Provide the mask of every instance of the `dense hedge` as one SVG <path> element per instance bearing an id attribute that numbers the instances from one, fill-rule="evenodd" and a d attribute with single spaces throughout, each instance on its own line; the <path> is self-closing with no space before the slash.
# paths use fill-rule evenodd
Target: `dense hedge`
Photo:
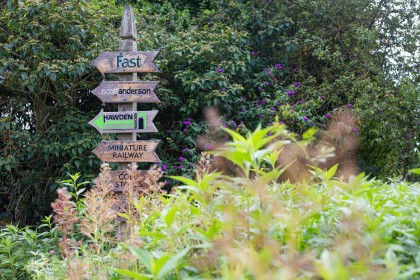
<path id="1" fill-rule="evenodd" d="M 361 121 L 353 129 L 361 138 L 358 158 L 361 168 L 371 175 L 384 179 L 391 177 L 405 177 L 409 168 L 416 164 L 415 148 L 419 140 L 418 70 L 411 59 L 416 56 L 418 37 L 412 36 L 418 22 L 411 20 L 419 9 L 418 4 L 408 1 L 403 5 L 395 5 L 391 17 L 389 8 L 395 1 L 342 0 L 338 1 L 218 1 L 131 1 L 137 18 L 139 50 L 161 50 L 157 60 L 162 74 L 140 76 L 141 79 L 159 79 L 161 83 L 157 93 L 163 104 L 145 105 L 141 108 L 161 110 L 155 121 L 160 133 L 140 136 L 163 139 L 158 152 L 168 174 L 191 176 L 191 165 L 198 160 L 200 151 L 225 140 L 223 135 L 207 135 L 210 129 L 204 121 L 202 110 L 207 106 L 216 106 L 223 117 L 222 124 L 243 134 L 260 124 L 267 125 L 277 116 L 293 131 L 302 132 L 311 127 L 324 127 L 336 112 L 348 107 L 353 108 Z M 100 74 L 88 64 L 103 50 L 117 50 L 119 25 L 124 1 L 17 1 L 7 0 L 0 7 L 0 115 L 1 145 L 0 158 L 0 220 L 34 223 L 47 213 L 58 182 L 68 172 L 82 171 L 87 180 L 97 177 L 100 162 L 91 152 L 102 137 L 86 123 L 101 109 L 101 104 L 90 92 L 101 80 Z M 195 143 L 202 134 L 200 145 Z M 174 183 L 168 180 L 168 188 Z M 105 109 L 114 109 L 110 104 Z"/>

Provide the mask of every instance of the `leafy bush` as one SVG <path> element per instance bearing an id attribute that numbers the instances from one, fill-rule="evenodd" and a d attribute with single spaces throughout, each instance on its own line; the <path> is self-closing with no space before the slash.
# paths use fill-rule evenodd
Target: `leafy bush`
<path id="1" fill-rule="evenodd" d="M 361 120 L 359 160 L 364 171 L 379 178 L 407 177 L 407 170 L 417 163 L 413 154 L 419 139 L 418 122 L 418 86 L 416 82 L 416 36 L 412 34 L 418 23 L 412 20 L 419 11 L 415 1 L 392 1 L 338 0 L 333 2 L 300 0 L 292 3 L 281 1 L 188 1 L 174 0 L 152 1 L 56 1 L 7 1 L 0 8 L 0 65 L 0 118 L 8 120 L 0 126 L 2 137 L 0 142 L 1 218 L 8 221 L 34 224 L 49 211 L 48 205 L 66 172 L 74 173 L 81 170 L 87 179 L 93 179 L 99 167 L 99 160 L 90 152 L 100 140 L 99 134 L 86 124 L 101 108 L 100 101 L 89 92 L 101 81 L 101 75 L 88 64 L 102 51 L 117 49 L 119 23 L 123 4 L 132 2 L 137 22 L 139 50 L 160 50 L 157 63 L 163 73 L 157 75 L 139 75 L 139 79 L 161 80 L 157 93 L 163 103 L 154 105 L 139 104 L 139 110 L 160 109 L 155 122 L 160 133 L 143 135 L 163 140 L 158 151 L 166 174 L 192 176 L 192 167 L 211 141 L 203 146 L 196 143 L 197 137 L 212 130 L 205 124 L 202 112 L 208 105 L 217 106 L 226 126 L 244 135 L 261 123 L 266 127 L 277 115 L 294 132 L 300 134 L 310 127 L 324 127 L 332 114 L 346 106 L 354 106 Z M 392 122 L 392 116 L 399 116 L 398 122 Z M 113 110 L 115 105 L 107 105 L 105 109 Z"/>
<path id="2" fill-rule="evenodd" d="M 125 197 L 125 202 L 118 202 L 111 192 L 109 167 L 104 166 L 94 188 L 86 194 L 81 211 L 72 211 L 70 196 L 63 195 L 55 204 L 57 229 L 67 236 L 60 241 L 61 256 L 37 252 L 24 268 L 38 279 L 87 277 L 92 278 L 121 279 L 124 275 L 136 279 L 153 279 L 193 278 L 202 279 L 251 277 L 256 278 L 308 279 L 316 277 L 327 279 L 370 278 L 387 279 L 414 279 L 419 276 L 418 264 L 420 244 L 417 237 L 420 233 L 418 203 L 420 198 L 419 185 L 402 182 L 385 183 L 367 179 L 364 175 L 336 178 L 337 164 L 326 170 L 313 166 L 310 170 L 312 177 L 303 182 L 294 184 L 279 179 L 287 167 L 278 164 L 278 159 L 289 146 L 295 144 L 301 147 L 310 147 L 313 133 L 306 134 L 306 139 L 298 140 L 281 125 L 276 123 L 264 129 L 259 128 L 245 137 L 232 130 L 224 129 L 233 138 L 226 146 L 214 152 L 214 159 L 204 154 L 196 167 L 194 180 L 179 176 L 170 177 L 182 183 L 168 195 L 160 191 L 159 170 L 152 170 L 146 179 L 154 189 L 140 191 L 135 189 L 137 177 L 120 197 Z M 217 164 L 223 157 L 236 164 L 231 170 L 211 171 L 211 164 Z M 71 205 L 66 214 L 56 205 Z M 311 163 L 322 162 L 322 157 L 310 158 Z M 119 203 L 119 214 L 109 206 Z M 125 222 L 116 220 L 117 213 Z M 73 227 L 64 228 L 64 223 Z"/>
<path id="3" fill-rule="evenodd" d="M 21 228 L 12 225 L 8 225 L 0 229 L 0 271 L 1 279 L 28 279 L 31 275 L 24 269 L 25 265 L 39 254 L 43 254 L 47 256 L 58 254 L 58 249 L 57 245 L 58 239 L 58 232 L 53 227 L 51 220 L 51 215 L 44 220 L 44 224 L 35 229 L 28 227 Z"/>

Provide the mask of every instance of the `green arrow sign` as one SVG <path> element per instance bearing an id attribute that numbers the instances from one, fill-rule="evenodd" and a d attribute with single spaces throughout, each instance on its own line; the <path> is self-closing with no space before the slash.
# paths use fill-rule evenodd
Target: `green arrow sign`
<path id="1" fill-rule="evenodd" d="M 88 122 L 97 129 L 101 133 L 118 133 L 139 132 L 137 133 L 146 132 L 157 132 L 156 128 L 152 122 L 158 111 L 136 111 L 114 112 L 100 112 L 92 121 Z"/>

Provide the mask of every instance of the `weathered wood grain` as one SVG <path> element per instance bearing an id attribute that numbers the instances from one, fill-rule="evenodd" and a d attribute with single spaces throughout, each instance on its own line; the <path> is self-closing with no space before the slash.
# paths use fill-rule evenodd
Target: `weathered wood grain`
<path id="1" fill-rule="evenodd" d="M 92 151 L 104 162 L 160 162 L 160 160 L 155 152 L 155 150 L 160 141 L 161 140 L 142 140 L 134 141 L 127 140 L 123 141 L 103 141 Z"/>
<path id="2" fill-rule="evenodd" d="M 104 75 L 106 73 L 135 73 L 144 72 L 142 73 L 160 72 L 156 65 L 153 62 L 159 51 L 120 51 L 118 52 L 103 52 L 94 60 L 90 63 L 94 66 Z"/>
<path id="3" fill-rule="evenodd" d="M 118 192 L 122 192 L 123 188 L 127 187 L 131 183 L 134 188 L 147 189 L 151 188 L 150 187 L 147 183 L 146 185 L 145 179 L 147 175 L 150 171 L 148 170 L 138 170 L 134 171 L 122 170 L 117 170 L 115 171 L 110 171 L 111 179 L 111 181 L 113 185 L 114 186 L 113 191 Z"/>
<path id="4" fill-rule="evenodd" d="M 154 92 L 154 90 L 160 82 L 158 81 L 102 81 L 100 85 L 92 91 L 102 102 L 107 103 L 160 103 L 160 101 Z"/>

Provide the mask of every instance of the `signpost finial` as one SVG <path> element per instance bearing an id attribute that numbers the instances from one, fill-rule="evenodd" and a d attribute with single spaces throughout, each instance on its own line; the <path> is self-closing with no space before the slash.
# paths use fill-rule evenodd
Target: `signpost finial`
<path id="1" fill-rule="evenodd" d="M 127 5 L 124 8 L 121 24 L 120 31 L 120 38 L 123 39 L 129 39 L 136 40 L 137 36 L 137 33 L 133 11 L 131 6 Z"/>

